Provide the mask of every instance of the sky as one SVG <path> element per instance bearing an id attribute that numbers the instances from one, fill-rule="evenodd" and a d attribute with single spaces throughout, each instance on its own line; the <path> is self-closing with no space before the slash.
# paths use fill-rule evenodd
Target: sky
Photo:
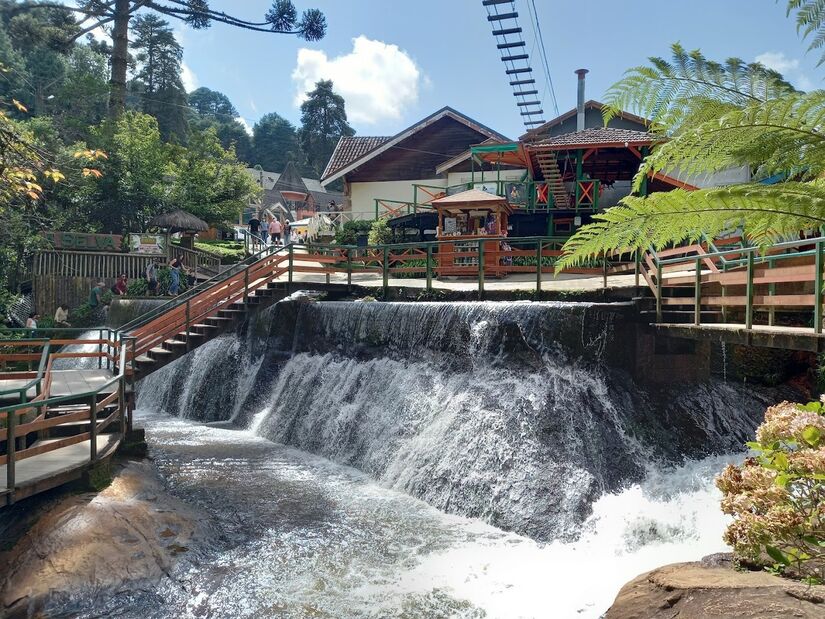
<path id="1" fill-rule="evenodd" d="M 198 32 L 172 19 L 178 38 L 184 47 L 184 82 L 189 90 L 202 85 L 227 94 L 245 122 L 250 127 L 264 114 L 273 111 L 298 124 L 302 97 L 318 79 L 333 79 L 335 89 L 345 97 L 350 122 L 359 135 L 393 135 L 442 107 L 448 105 L 513 139 L 525 132 L 481 0 L 295 0 L 298 9 L 319 8 L 326 14 L 328 29 L 325 39 L 310 43 L 292 36 L 251 32 L 219 24 Z M 784 73 L 796 86 L 803 89 L 820 88 L 825 68 L 816 68 L 817 53 L 806 53 L 806 44 L 798 37 L 794 21 L 785 17 L 784 0 L 708 0 L 644 2 L 534 0 L 560 113 L 576 106 L 576 68 L 587 68 L 587 98 L 598 99 L 627 69 L 645 63 L 648 56 L 669 56 L 669 46 L 676 41 L 689 49 L 699 48 L 708 58 L 720 60 L 733 56 L 760 61 Z M 262 17 L 270 3 L 266 0 L 211 0 L 212 8 L 254 20 Z M 542 73 L 527 0 L 515 0 L 535 74 Z M 546 79 L 538 84 L 546 119 L 556 116 Z"/>

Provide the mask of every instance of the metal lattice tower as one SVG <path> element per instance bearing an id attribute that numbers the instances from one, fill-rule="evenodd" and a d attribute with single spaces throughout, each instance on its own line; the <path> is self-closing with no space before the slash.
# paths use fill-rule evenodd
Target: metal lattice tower
<path id="1" fill-rule="evenodd" d="M 492 27 L 492 32 L 505 67 L 505 71 L 516 98 L 516 103 L 526 129 L 531 129 L 545 122 L 536 84 L 526 46 L 518 20 L 518 13 L 515 7 L 515 0 L 482 0 L 482 5 L 487 9 L 487 19 Z"/>

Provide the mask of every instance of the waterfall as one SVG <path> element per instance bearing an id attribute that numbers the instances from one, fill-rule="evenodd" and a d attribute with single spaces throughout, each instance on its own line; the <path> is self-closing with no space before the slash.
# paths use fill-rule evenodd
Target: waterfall
<path id="1" fill-rule="evenodd" d="M 767 404 L 782 396 L 775 390 L 760 390 L 717 381 L 659 389 L 641 387 L 631 377 L 634 331 L 625 305 L 568 303 L 356 303 L 289 300 L 259 313 L 247 326 L 245 335 L 219 337 L 142 382 L 139 404 L 197 420 L 232 420 L 265 437 L 360 469 L 389 487 L 415 496 L 446 512 L 480 518 L 494 525 L 541 540 L 575 539 L 598 497 L 640 481 L 662 465 L 741 449 Z"/>

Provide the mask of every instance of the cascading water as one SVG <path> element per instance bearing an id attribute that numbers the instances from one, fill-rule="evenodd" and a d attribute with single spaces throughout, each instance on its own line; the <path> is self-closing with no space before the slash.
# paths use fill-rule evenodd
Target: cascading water
<path id="1" fill-rule="evenodd" d="M 178 611 L 254 616 L 276 607 L 295 617 L 306 607 L 331 616 L 374 617 L 599 617 L 622 584 L 645 569 L 722 550 L 721 534 L 724 524 L 711 478 L 734 454 L 748 438 L 767 404 L 783 397 L 782 392 L 711 381 L 701 384 L 645 389 L 631 379 L 635 332 L 623 306 L 550 303 L 323 303 L 286 300 L 256 315 L 244 334 L 219 337 L 143 381 L 138 404 L 157 449 L 159 466 L 181 493 L 208 507 L 216 520 L 235 531 L 234 509 L 243 514 L 242 525 L 261 532 L 263 540 L 239 543 L 216 564 L 188 576 L 193 587 L 159 594 L 168 599 L 158 616 L 172 616 Z M 159 411 L 198 421 L 231 420 L 248 431 L 226 431 L 153 415 Z M 285 529 L 281 519 L 286 505 L 300 510 L 300 526 Z M 331 469 L 328 460 L 361 470 L 378 484 L 340 467 Z M 220 470 L 221 487 L 206 486 L 212 470 Z M 291 565 L 288 580 L 275 565 Z M 276 603 L 267 589 L 281 591 Z M 232 449 L 223 459 L 211 453 Z"/>

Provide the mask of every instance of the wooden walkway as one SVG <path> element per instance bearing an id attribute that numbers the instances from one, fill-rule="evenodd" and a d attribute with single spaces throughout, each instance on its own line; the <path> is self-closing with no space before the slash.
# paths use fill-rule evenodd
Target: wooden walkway
<path id="1" fill-rule="evenodd" d="M 749 328 L 743 323 L 715 323 L 698 325 L 673 323 L 655 324 L 656 331 L 666 336 L 752 346 L 814 352 L 820 353 L 825 352 L 825 334 L 815 332 L 814 328 L 783 326 L 753 325 Z"/>

